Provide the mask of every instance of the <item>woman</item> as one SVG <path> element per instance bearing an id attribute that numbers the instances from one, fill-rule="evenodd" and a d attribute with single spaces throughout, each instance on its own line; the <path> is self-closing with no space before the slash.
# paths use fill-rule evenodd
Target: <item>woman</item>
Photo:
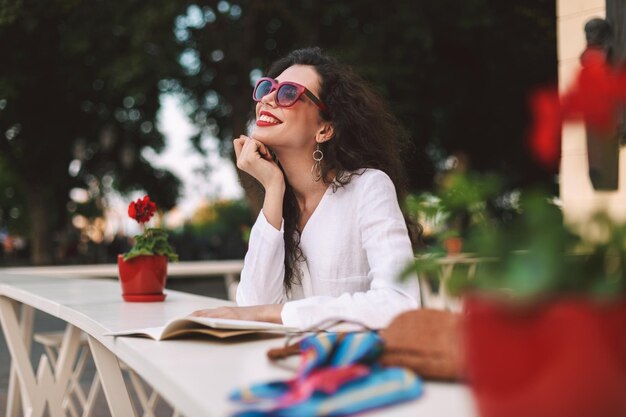
<path id="1" fill-rule="evenodd" d="M 263 208 L 252 230 L 237 295 L 238 306 L 196 311 L 194 315 L 274 322 L 305 329 L 323 320 L 337 317 L 360 321 L 372 327 L 384 327 L 397 313 L 417 307 L 418 290 L 402 288 L 395 281 L 399 273 L 413 258 L 411 240 L 398 201 L 404 194 L 399 146 L 403 133 L 396 119 L 387 112 L 382 102 L 355 73 L 315 47 L 294 51 L 271 66 L 267 78 L 261 78 L 254 89 L 253 98 L 256 102 L 256 122 L 250 137 L 242 136 L 234 140 L 238 168 L 255 177 L 265 189 Z"/>

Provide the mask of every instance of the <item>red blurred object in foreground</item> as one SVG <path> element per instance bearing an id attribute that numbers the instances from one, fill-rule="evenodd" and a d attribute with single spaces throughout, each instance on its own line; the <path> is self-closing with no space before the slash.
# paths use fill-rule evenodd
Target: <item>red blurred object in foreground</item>
<path id="1" fill-rule="evenodd" d="M 142 302 L 161 301 L 166 297 L 163 293 L 166 283 L 168 258 L 164 255 L 139 256 L 124 262 L 123 255 L 119 254 L 118 259 L 119 277 L 122 288 L 122 295 L 125 301 L 137 301 Z"/>
<path id="2" fill-rule="evenodd" d="M 589 48 L 582 54 L 581 61 L 582 67 L 577 75 L 575 84 L 559 98 L 556 88 L 541 89 L 531 95 L 530 103 L 533 119 L 529 141 L 533 153 L 544 166 L 551 169 L 557 167 L 560 159 L 561 124 L 566 121 L 581 120 L 585 122 L 588 129 L 606 137 L 616 129 L 619 110 L 626 103 L 626 69 L 615 70 L 607 63 L 604 51 L 594 48 Z"/>
<path id="3" fill-rule="evenodd" d="M 555 90 L 540 90 L 534 93 L 531 98 L 531 104 L 534 122 L 530 136 L 530 145 L 534 155 L 545 167 L 552 169 L 557 167 L 560 160 L 561 152 L 561 135 L 562 121 L 559 97 Z"/>
<path id="4" fill-rule="evenodd" d="M 465 302 L 466 314 L 464 328 L 468 379 L 476 398 L 480 417 L 626 417 L 626 299 L 606 304 L 598 304 L 588 300 L 576 299 L 555 300 L 535 307 L 513 307 L 504 303 L 470 296 Z"/>

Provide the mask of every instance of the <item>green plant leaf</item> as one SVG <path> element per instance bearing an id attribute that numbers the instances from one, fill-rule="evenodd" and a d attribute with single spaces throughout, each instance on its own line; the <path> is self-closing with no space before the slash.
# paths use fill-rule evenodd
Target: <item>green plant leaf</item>
<path id="1" fill-rule="evenodd" d="M 427 194 L 423 197 L 414 197 L 407 201 L 407 206 L 417 210 L 424 207 L 424 202 L 436 205 L 436 211 L 431 205 L 428 209 L 438 213 L 466 212 L 471 214 L 471 219 L 465 230 L 444 230 L 437 232 L 439 242 L 450 236 L 463 236 L 464 250 L 481 261 L 473 280 L 468 279 L 468 273 L 457 265 L 448 283 L 448 292 L 458 295 L 468 291 L 481 291 L 504 294 L 522 300 L 532 300 L 562 294 L 573 294 L 604 297 L 626 294 L 626 225 L 613 222 L 606 213 L 600 213 L 592 217 L 585 225 L 585 231 L 576 230 L 565 224 L 561 210 L 554 202 L 554 198 L 550 194 L 535 190 L 527 190 L 519 194 L 519 200 L 515 215 L 505 222 L 497 220 L 487 209 L 486 199 L 497 194 L 498 182 L 474 175 L 453 177 L 446 190 L 438 195 Z M 442 267 L 439 262 L 444 255 L 439 243 L 417 254 L 417 260 L 406 268 L 402 276 L 406 279 L 412 273 L 438 276 Z"/>
<path id="2" fill-rule="evenodd" d="M 178 262 L 178 256 L 167 240 L 168 236 L 167 232 L 165 230 L 157 228 L 147 228 L 143 234 L 135 236 L 135 243 L 129 252 L 124 255 L 124 260 L 128 260 L 138 256 L 147 255 L 162 255 L 167 256 L 169 261 L 174 262 Z"/>

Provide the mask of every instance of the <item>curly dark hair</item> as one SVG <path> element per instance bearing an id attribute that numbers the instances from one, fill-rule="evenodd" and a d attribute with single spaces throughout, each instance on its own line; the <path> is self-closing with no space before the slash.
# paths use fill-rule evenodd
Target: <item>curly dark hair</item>
<path id="1" fill-rule="evenodd" d="M 340 63 L 334 58 L 325 54 L 317 47 L 295 50 L 272 64 L 267 73 L 268 77 L 275 78 L 292 65 L 306 65 L 314 68 L 320 78 L 319 97 L 328 109 L 324 112 L 320 112 L 321 117 L 333 125 L 334 135 L 332 139 L 320 144 L 320 149 L 324 155 L 321 165 L 322 182 L 338 188 L 344 186 L 350 182 L 354 175 L 360 175 L 365 168 L 374 168 L 385 172 L 394 183 L 399 203 L 406 197 L 406 182 L 400 155 L 409 146 L 408 135 L 396 118 L 387 110 L 387 106 L 380 96 L 358 75 L 349 67 Z M 287 292 L 291 290 L 292 285 L 300 280 L 300 272 L 295 266 L 296 262 L 305 259 L 300 246 L 300 232 L 297 228 L 300 212 L 293 189 L 286 178 L 286 188 L 283 204 L 284 236 L 285 246 L 285 264 L 284 287 Z M 421 233 L 421 228 L 405 215 L 411 241 L 415 243 Z M 335 170 L 336 178 L 330 178 L 329 172 Z"/>

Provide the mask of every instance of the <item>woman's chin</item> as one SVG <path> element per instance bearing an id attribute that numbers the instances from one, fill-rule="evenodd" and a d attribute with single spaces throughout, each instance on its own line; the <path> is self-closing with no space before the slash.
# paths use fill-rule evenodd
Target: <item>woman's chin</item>
<path id="1" fill-rule="evenodd" d="M 270 129 L 262 127 L 255 127 L 252 131 L 250 135 L 251 138 L 259 141 L 268 146 L 271 146 L 275 141 L 275 135 L 270 134 Z"/>

